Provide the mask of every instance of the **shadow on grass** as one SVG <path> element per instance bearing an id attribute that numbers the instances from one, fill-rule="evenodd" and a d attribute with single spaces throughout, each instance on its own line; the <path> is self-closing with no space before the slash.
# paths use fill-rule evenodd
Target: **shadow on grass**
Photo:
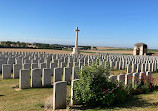
<path id="1" fill-rule="evenodd" d="M 92 106 L 88 107 L 90 106 L 79 105 L 75 105 L 70 107 L 70 109 L 77 110 L 110 110 L 114 109 L 112 110 L 117 110 L 121 108 L 131 109 L 132 108 L 140 108 L 144 107 L 142 108 L 152 107 L 150 106 L 155 107 L 153 106 L 157 107 L 158 106 L 158 102 L 150 103 L 149 100 L 145 100 L 140 97 L 137 95 L 132 98 L 128 98 L 128 100 L 127 100 L 123 103 L 119 103 L 118 105 L 118 103 L 113 105 L 109 107 L 94 107 Z M 146 93 L 146 94 L 150 94 L 154 92 L 148 92 L 150 93 Z M 158 89 L 156 90 L 154 91 L 158 91 Z"/>
<path id="2" fill-rule="evenodd" d="M 151 106 L 149 107 L 154 106 L 158 106 L 158 102 L 152 103 L 147 102 L 146 100 L 142 100 L 141 98 L 136 98 L 134 99 L 129 101 L 125 103 L 109 107 L 90 107 L 81 105 L 77 105 L 72 107 L 70 107 L 70 109 L 77 110 L 105 110 L 105 109 L 109 110 L 116 109 L 117 111 L 118 107 L 120 110 L 120 108 L 124 108 L 129 109 L 134 108 L 138 107 L 137 108 L 147 107 Z"/>
<path id="3" fill-rule="evenodd" d="M 45 88 L 49 88 L 47 89 L 52 88 L 53 88 L 53 85 L 48 85 L 46 86 L 36 87 L 24 88 L 27 89 L 36 89 Z M 19 87 L 19 85 L 17 85 L 11 88 L 15 89 L 18 89 Z"/>
<path id="4" fill-rule="evenodd" d="M 129 100 L 125 103 L 124 104 L 120 104 L 116 107 L 126 108 L 139 107 L 147 107 L 155 105 L 153 104 L 154 103 L 150 103 L 146 100 L 143 100 L 143 99 L 137 96 L 135 97 L 134 98 Z M 154 104 L 157 105 L 158 105 L 158 102 L 157 102 Z"/>
<path id="5" fill-rule="evenodd" d="M 4 95 L 0 95 L 0 97 L 2 96 L 6 96 Z"/>

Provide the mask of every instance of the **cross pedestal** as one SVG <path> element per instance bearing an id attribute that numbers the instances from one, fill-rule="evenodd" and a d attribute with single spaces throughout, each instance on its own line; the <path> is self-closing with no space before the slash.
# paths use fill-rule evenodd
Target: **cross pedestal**
<path id="1" fill-rule="evenodd" d="M 79 47 L 73 47 L 73 51 L 72 54 L 80 54 L 80 52 L 78 48 Z"/>

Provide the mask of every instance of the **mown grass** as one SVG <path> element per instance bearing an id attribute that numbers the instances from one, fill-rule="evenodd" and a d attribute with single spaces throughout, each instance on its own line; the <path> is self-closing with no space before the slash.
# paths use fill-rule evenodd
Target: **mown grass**
<path id="1" fill-rule="evenodd" d="M 15 89 L 14 87 L 18 86 L 18 79 L 7 79 L 5 80 L 0 80 L 0 111 L 43 111 L 43 108 L 45 100 L 51 95 L 52 95 L 52 88 L 35 88 L 27 89 L 19 91 L 15 91 Z"/>
<path id="2" fill-rule="evenodd" d="M 100 51 L 133 51 L 133 49 L 131 48 L 126 48 L 128 49 L 124 48 L 117 48 L 115 49 L 100 49 Z M 158 52 L 158 49 L 148 49 L 148 52 Z"/>
<path id="3" fill-rule="evenodd" d="M 85 51 L 84 52 L 83 50 L 79 52 L 83 53 L 97 53 L 95 52 Z"/>
<path id="4" fill-rule="evenodd" d="M 116 49 L 118 48 L 114 49 L 101 49 L 98 51 L 133 51 L 133 49 L 131 49 L 129 48 L 130 49 L 120 48 Z"/>
<path id="5" fill-rule="evenodd" d="M 17 79 L 4 79 L 6 80 L 0 79 L 0 111 L 43 111 L 44 109 L 44 105 L 47 98 L 53 95 L 53 88 L 35 88 L 25 89 L 20 91 L 16 91 L 15 88 L 16 87 L 19 85 L 19 80 Z M 70 85 L 68 85 L 67 90 L 68 88 L 68 92 L 67 99 L 69 99 L 70 95 Z M 68 102 L 70 102 L 69 100 Z"/>

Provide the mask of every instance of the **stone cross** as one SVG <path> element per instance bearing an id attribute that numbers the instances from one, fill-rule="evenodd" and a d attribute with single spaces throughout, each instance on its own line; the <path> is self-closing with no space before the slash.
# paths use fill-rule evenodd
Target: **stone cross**
<path id="1" fill-rule="evenodd" d="M 76 40 L 75 47 L 78 47 L 78 31 L 81 31 L 77 29 L 79 28 L 77 26 L 75 30 L 76 32 Z"/>
<path id="2" fill-rule="evenodd" d="M 77 29 L 79 28 L 77 26 L 75 30 L 76 32 L 76 40 L 75 47 L 73 47 L 73 51 L 72 54 L 80 54 L 78 47 L 78 31 L 81 31 Z"/>

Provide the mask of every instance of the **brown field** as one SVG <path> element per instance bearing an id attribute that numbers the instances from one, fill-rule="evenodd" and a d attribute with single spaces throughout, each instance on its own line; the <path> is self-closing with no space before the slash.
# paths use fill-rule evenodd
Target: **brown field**
<path id="1" fill-rule="evenodd" d="M 47 49 L 32 49 L 18 48 L 0 48 L 0 52 L 45 52 L 49 54 L 71 54 L 72 51 L 66 50 L 61 50 Z M 119 53 L 128 54 L 132 54 L 133 52 L 132 51 L 118 50 L 114 51 L 116 50 L 103 51 L 102 49 L 117 49 L 119 48 L 105 47 L 98 47 L 97 46 L 98 50 L 81 50 L 81 54 L 89 55 L 93 55 L 97 52 L 102 53 Z"/>
<path id="2" fill-rule="evenodd" d="M 0 52 L 8 52 L 6 51 L 11 52 L 45 52 L 51 54 L 69 54 L 72 52 L 70 51 L 59 50 L 47 49 L 29 49 L 15 48 L 0 48 Z"/>

